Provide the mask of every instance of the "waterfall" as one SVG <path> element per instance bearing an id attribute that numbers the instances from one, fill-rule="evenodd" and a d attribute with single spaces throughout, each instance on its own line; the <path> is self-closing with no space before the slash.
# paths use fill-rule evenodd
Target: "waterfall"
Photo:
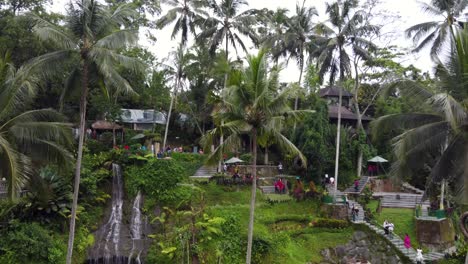
<path id="1" fill-rule="evenodd" d="M 88 249 L 88 258 L 86 263 L 93 264 L 142 264 L 144 256 L 151 242 L 149 239 L 145 239 L 151 231 L 151 228 L 146 217 L 142 214 L 141 209 L 143 199 L 143 195 L 139 192 L 135 198 L 131 210 L 131 219 L 126 214 L 130 215 L 129 206 L 124 207 L 124 196 L 122 170 L 118 164 L 113 164 L 112 195 L 111 207 L 107 211 L 108 219 L 99 229 L 94 232 L 95 240 L 94 246 Z"/>
<path id="2" fill-rule="evenodd" d="M 132 248 L 128 260 L 128 264 L 131 264 L 133 255 L 136 254 L 136 259 L 135 257 L 134 263 L 141 264 L 140 256 L 143 249 L 142 245 L 142 223 L 140 205 L 141 207 L 141 195 L 140 190 L 134 200 L 132 209 L 132 213 L 130 230 L 132 242 Z"/>

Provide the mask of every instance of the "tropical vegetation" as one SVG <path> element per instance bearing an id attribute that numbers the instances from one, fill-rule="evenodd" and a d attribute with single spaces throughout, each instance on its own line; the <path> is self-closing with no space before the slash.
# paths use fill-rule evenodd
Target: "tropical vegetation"
<path id="1" fill-rule="evenodd" d="M 166 263 L 316 263 L 337 260 L 329 253 L 352 240 L 357 231 L 365 232 L 373 244 L 386 243 L 364 227 L 332 218 L 325 203 L 333 189 L 343 190 L 364 174 L 366 161 L 378 154 L 389 161 L 389 166 L 384 165 L 377 180 L 408 183 L 422 190 L 431 204 L 431 212 L 446 213 L 457 235 L 466 235 L 468 195 L 467 181 L 468 163 L 468 27 L 462 17 L 468 2 L 463 0 L 431 0 L 420 4 L 422 13 L 434 15 L 431 20 L 401 29 L 412 46 L 408 47 L 386 31 L 392 24 L 391 13 L 379 1 L 338 0 L 321 4 L 303 0 L 285 8 L 272 9 L 274 4 L 258 10 L 258 3 L 244 0 L 72 1 L 53 13 L 59 2 L 38 0 L 20 1 L 0 0 L 0 237 L 0 263 L 82 263 L 121 257 L 124 262 Z M 381 208 L 368 188 L 356 200 L 363 204 L 368 222 L 399 217 L 397 234 L 410 233 L 415 245 L 425 246 L 417 237 L 415 217 L 421 210 Z M 268 194 L 268 188 L 273 188 L 278 164 L 283 165 L 282 176 L 287 194 Z M 444 262 L 455 263 L 466 257 L 467 243 L 461 239 L 456 242 L 456 253 Z M 434 66 L 410 65 L 414 53 L 431 60 Z M 223 171 L 222 162 L 234 156 L 244 161 Z M 333 188 L 323 185 L 327 174 L 338 180 Z M 125 247 L 133 248 L 128 256 L 118 251 Z"/>

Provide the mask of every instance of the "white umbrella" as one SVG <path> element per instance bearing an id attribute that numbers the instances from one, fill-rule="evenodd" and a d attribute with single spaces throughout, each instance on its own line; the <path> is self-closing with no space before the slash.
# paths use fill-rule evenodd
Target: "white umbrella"
<path id="1" fill-rule="evenodd" d="M 388 162 L 389 161 L 379 156 L 376 156 L 371 159 L 367 161 L 369 162 L 382 163 Z"/>
<path id="2" fill-rule="evenodd" d="M 232 157 L 232 158 L 224 162 L 227 164 L 237 163 L 241 163 L 244 162 L 244 161 L 238 158 L 234 157 Z"/>

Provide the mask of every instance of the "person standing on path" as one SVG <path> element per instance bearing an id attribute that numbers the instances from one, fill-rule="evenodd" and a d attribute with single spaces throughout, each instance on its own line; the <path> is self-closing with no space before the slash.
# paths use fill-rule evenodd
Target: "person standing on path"
<path id="1" fill-rule="evenodd" d="M 354 182 L 354 186 L 355 192 L 358 192 L 359 186 L 359 181 L 357 178 Z"/>
<path id="2" fill-rule="evenodd" d="M 278 166 L 278 170 L 280 175 L 283 174 L 283 166 L 281 162 L 279 162 Z"/>
<path id="3" fill-rule="evenodd" d="M 417 251 L 416 255 L 416 259 L 415 259 L 417 264 L 422 264 L 424 260 L 422 252 L 422 249 L 418 248 Z"/>
<path id="4" fill-rule="evenodd" d="M 408 254 L 409 252 L 410 247 L 411 249 L 411 243 L 409 235 L 406 232 L 405 234 L 404 243 L 405 249 L 406 247 Z"/>

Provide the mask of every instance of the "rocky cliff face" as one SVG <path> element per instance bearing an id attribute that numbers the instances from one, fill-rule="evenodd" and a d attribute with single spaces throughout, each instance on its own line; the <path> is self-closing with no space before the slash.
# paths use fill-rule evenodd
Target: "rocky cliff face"
<path id="1" fill-rule="evenodd" d="M 403 263 L 398 256 L 395 250 L 385 242 L 377 237 L 369 235 L 362 231 L 356 231 L 353 235 L 352 239 L 345 245 L 334 248 L 324 249 L 321 253 L 324 258 L 323 263 L 329 263 L 352 264 L 356 263 L 389 264 Z"/>

